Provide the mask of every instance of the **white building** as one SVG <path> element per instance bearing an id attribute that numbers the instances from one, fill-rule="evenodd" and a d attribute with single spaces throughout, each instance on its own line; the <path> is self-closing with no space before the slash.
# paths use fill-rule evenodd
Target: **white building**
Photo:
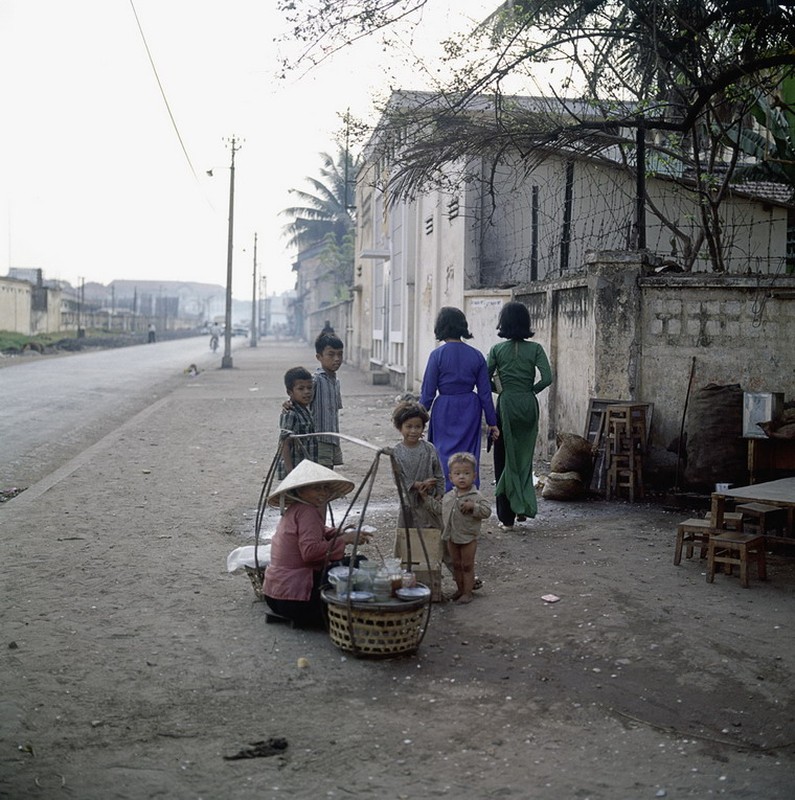
<path id="1" fill-rule="evenodd" d="M 541 280 L 581 274 L 589 252 L 632 250 L 637 239 L 636 172 L 609 157 L 587 158 L 564 151 L 549 151 L 531 165 L 514 151 L 506 151 L 497 165 L 478 159 L 444 166 L 445 189 L 428 189 L 411 200 L 394 200 L 387 195 L 391 177 L 390 149 L 382 145 L 378 129 L 366 150 L 357 183 L 357 249 L 351 351 L 351 359 L 362 368 L 387 372 L 393 385 L 417 392 L 428 355 L 436 345 L 432 329 L 439 308 L 448 304 L 464 309 L 475 338 L 469 342 L 486 353 L 496 341 L 496 321 L 500 306 L 520 288 Z M 763 198 L 736 191 L 721 205 L 727 273 L 780 275 L 786 271 L 788 215 L 792 208 L 774 196 Z M 682 259 L 680 239 L 673 236 L 671 224 L 682 234 L 697 237 L 698 208 L 685 181 L 662 174 L 647 178 L 648 209 L 659 209 L 669 225 L 647 210 L 645 231 L 647 259 L 674 269 Z M 693 266 L 692 271 L 706 271 L 709 266 L 702 257 Z"/>

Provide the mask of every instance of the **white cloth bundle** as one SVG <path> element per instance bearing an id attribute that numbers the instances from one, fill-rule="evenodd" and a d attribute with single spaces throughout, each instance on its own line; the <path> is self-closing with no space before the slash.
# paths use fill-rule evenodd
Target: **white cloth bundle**
<path id="1" fill-rule="evenodd" d="M 246 567 L 256 569 L 255 556 L 255 547 L 251 545 L 237 548 L 230 553 L 227 558 L 227 569 L 230 574 L 240 574 L 244 573 Z M 270 554 L 271 544 L 268 542 L 257 547 L 257 557 L 260 567 L 268 566 L 270 559 Z"/>

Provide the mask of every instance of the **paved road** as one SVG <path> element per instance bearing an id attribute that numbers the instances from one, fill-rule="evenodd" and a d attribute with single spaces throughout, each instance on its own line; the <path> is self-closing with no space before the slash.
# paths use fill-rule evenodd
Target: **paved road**
<path id="1" fill-rule="evenodd" d="M 167 393 L 178 383 L 185 380 L 184 370 L 193 362 L 202 370 L 220 367 L 222 347 L 215 356 L 209 350 L 207 336 L 55 357 L 27 356 L 0 370 L 0 489 L 28 487 L 98 440 L 108 432 Z M 232 340 L 233 350 L 249 345 L 248 339 L 236 338 Z"/>

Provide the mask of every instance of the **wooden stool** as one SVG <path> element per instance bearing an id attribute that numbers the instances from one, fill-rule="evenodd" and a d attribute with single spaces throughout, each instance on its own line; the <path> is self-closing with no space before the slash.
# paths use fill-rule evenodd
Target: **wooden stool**
<path id="1" fill-rule="evenodd" d="M 723 528 L 728 530 L 743 531 L 743 514 L 740 512 L 724 512 L 723 519 Z M 704 517 L 707 521 L 711 519 L 711 512 L 707 512 Z"/>
<path id="2" fill-rule="evenodd" d="M 708 547 L 707 582 L 713 583 L 716 564 L 725 564 L 727 574 L 731 574 L 732 567 L 737 563 L 740 567 L 740 578 L 743 588 L 748 588 L 748 562 L 750 557 L 756 560 L 758 576 L 760 580 L 766 580 L 765 537 L 760 535 L 726 531 L 714 534 L 710 537 Z"/>
<path id="3" fill-rule="evenodd" d="M 735 511 L 743 514 L 744 520 L 743 529 L 763 535 L 772 530 L 783 530 L 786 525 L 786 510 L 778 506 L 762 503 L 752 502 L 735 506 Z M 749 522 L 745 522 L 745 518 L 749 518 Z"/>
<path id="4" fill-rule="evenodd" d="M 642 474 L 643 464 L 643 453 L 646 447 L 646 406 L 642 404 L 611 404 L 607 406 L 605 420 L 608 442 L 605 453 L 607 473 L 606 495 L 608 499 L 618 496 L 621 490 L 627 490 L 629 502 L 634 502 L 636 493 L 642 498 L 644 494 Z"/>
<path id="5" fill-rule="evenodd" d="M 268 607 L 265 611 L 266 617 L 266 624 L 284 624 L 291 628 L 295 628 L 298 627 L 294 620 L 278 614 Z"/>
<path id="6" fill-rule="evenodd" d="M 708 519 L 692 518 L 679 523 L 677 527 L 677 533 L 673 565 L 679 565 L 681 561 L 682 551 L 686 545 L 685 553 L 687 558 L 692 558 L 695 545 L 700 547 L 700 559 L 706 556 L 711 535 L 721 533 L 720 529 L 712 528 Z"/>

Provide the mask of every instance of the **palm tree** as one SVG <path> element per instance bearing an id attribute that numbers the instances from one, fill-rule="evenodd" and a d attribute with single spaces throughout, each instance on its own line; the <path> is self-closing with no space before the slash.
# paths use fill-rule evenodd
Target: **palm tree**
<path id="1" fill-rule="evenodd" d="M 292 221 L 284 227 L 284 232 L 288 239 L 288 244 L 300 251 L 324 241 L 331 233 L 338 247 L 343 248 L 345 236 L 354 230 L 355 222 L 352 199 L 358 160 L 351 157 L 349 152 L 341 150 L 335 159 L 327 153 L 320 153 L 323 165 L 320 171 L 320 178 L 305 178 L 314 191 L 290 190 L 303 205 L 284 209 L 280 215 L 291 217 Z"/>

